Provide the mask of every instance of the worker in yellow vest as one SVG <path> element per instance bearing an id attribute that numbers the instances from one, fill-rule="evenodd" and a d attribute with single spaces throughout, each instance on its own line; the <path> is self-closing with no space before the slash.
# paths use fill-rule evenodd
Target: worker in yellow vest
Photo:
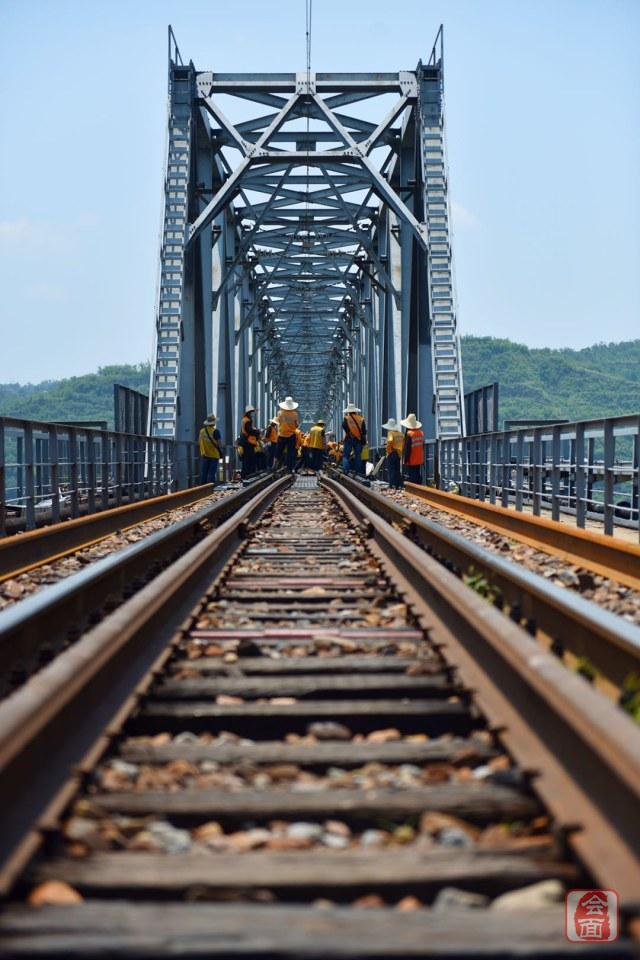
<path id="1" fill-rule="evenodd" d="M 310 429 L 308 436 L 308 444 L 310 459 L 310 466 L 315 472 L 321 469 L 326 446 L 325 427 L 325 422 L 322 420 L 318 420 Z"/>
<path id="2" fill-rule="evenodd" d="M 389 480 L 389 487 L 399 489 L 403 486 L 402 485 L 401 466 L 404 449 L 405 438 L 400 426 L 395 419 L 390 417 L 386 423 L 382 425 L 382 429 L 387 431 L 386 446 L 386 458 Z"/>
<path id="3" fill-rule="evenodd" d="M 406 429 L 403 459 L 407 476 L 410 481 L 418 484 L 421 483 L 422 466 L 424 459 L 424 434 L 421 429 L 422 423 L 417 420 L 415 413 L 410 413 L 401 423 Z"/>
<path id="4" fill-rule="evenodd" d="M 279 403 L 277 454 L 279 463 L 293 473 L 296 466 L 296 432 L 300 423 L 297 412 L 299 405 L 289 396 Z"/>
<path id="5" fill-rule="evenodd" d="M 216 414 L 210 414 L 205 420 L 199 434 L 199 449 L 201 460 L 201 483 L 217 483 L 219 465 L 223 456 L 221 434 L 216 428 Z"/>
<path id="6" fill-rule="evenodd" d="M 366 424 L 359 408 L 354 404 L 350 402 L 344 412 L 343 426 L 344 436 L 342 466 L 345 474 L 351 469 L 350 460 L 353 455 L 353 469 L 361 475 L 364 471 L 364 463 L 361 459 L 362 448 L 367 440 Z"/>

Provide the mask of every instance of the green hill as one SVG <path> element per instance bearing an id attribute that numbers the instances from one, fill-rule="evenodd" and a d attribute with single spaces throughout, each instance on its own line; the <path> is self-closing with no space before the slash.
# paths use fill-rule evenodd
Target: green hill
<path id="1" fill-rule="evenodd" d="M 497 380 L 500 384 L 500 419 L 545 418 L 558 417 L 571 420 L 640 412 L 640 340 L 597 345 L 577 351 L 568 349 L 532 349 L 505 339 L 486 337 L 464 337 L 462 343 L 464 384 L 467 391 Z M 119 382 L 147 393 L 150 369 L 147 364 L 105 366 L 93 374 L 37 384 L 0 384 L 0 415 L 47 420 L 113 420 L 113 382 Z"/>
<path id="2" fill-rule="evenodd" d="M 464 337 L 462 341 L 464 387 L 466 392 L 496 380 L 500 383 L 500 419 L 549 418 L 556 417 L 571 420 L 640 413 L 640 340 L 596 345 L 578 351 L 569 349 L 532 349 L 505 339 L 486 337 Z"/>
<path id="3" fill-rule="evenodd" d="M 58 380 L 50 380 L 35 384 L 0 384 L 0 415 L 37 420 L 105 420 L 113 427 L 113 386 L 116 382 L 147 393 L 149 384 L 149 364 L 115 365 L 100 367 L 96 373 Z"/>

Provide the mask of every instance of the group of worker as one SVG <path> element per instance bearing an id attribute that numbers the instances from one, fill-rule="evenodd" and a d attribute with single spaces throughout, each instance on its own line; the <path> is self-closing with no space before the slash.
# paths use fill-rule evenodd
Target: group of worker
<path id="1" fill-rule="evenodd" d="M 366 424 L 361 409 L 351 402 L 345 409 L 342 424 L 343 440 L 340 444 L 332 434 L 326 434 L 325 422 L 319 418 L 305 434 L 301 429 L 297 410 L 300 405 L 289 396 L 279 403 L 278 415 L 271 419 L 265 430 L 258 429 L 254 422 L 257 407 L 248 403 L 242 417 L 240 433 L 236 443 L 241 462 L 241 478 L 247 479 L 257 472 L 274 469 L 279 466 L 293 473 L 302 467 L 315 472 L 321 469 L 326 458 L 336 466 L 341 464 L 343 472 L 365 475 L 369 452 Z M 408 480 L 420 483 L 424 453 L 424 435 L 415 414 L 411 413 L 399 423 L 391 417 L 381 428 L 387 431 L 385 456 L 390 487 L 400 488 L 403 481 L 403 466 Z M 199 435 L 199 445 L 202 462 L 201 483 L 217 483 L 219 464 L 223 456 L 222 442 L 214 414 L 210 414 L 205 420 Z"/>

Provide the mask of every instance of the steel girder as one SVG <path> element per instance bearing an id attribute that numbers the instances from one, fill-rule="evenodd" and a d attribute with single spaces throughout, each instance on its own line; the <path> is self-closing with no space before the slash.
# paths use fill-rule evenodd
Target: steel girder
<path id="1" fill-rule="evenodd" d="M 264 421 L 275 412 L 277 400 L 290 393 L 299 401 L 303 421 L 321 416 L 337 430 L 347 401 L 355 401 L 364 411 L 377 437 L 380 422 L 415 410 L 430 436 L 458 436 L 464 433 L 462 383 L 454 295 L 444 134 L 442 33 L 427 65 L 396 73 L 337 73 L 223 74 L 199 71 L 183 63 L 174 45 L 169 66 L 169 113 L 165 207 L 150 421 L 152 434 L 192 440 L 205 413 L 215 410 L 226 442 L 233 441 L 245 403 L 254 403 Z M 381 120 L 371 121 L 377 104 Z"/>

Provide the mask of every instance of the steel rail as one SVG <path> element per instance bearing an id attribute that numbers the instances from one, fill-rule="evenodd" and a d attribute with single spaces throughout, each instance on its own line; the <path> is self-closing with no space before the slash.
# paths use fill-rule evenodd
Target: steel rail
<path id="1" fill-rule="evenodd" d="M 79 549 L 93 545 L 108 536 L 131 525 L 155 518 L 171 510 L 191 504 L 211 494 L 214 489 L 210 483 L 173 493 L 146 499 L 22 533 L 0 539 L 0 582 L 67 555 Z"/>
<path id="2" fill-rule="evenodd" d="M 0 839 L 0 895 L 5 894 L 40 844 L 45 833 L 93 767 L 171 653 L 180 636 L 178 632 L 199 599 L 242 544 L 248 523 L 260 516 L 291 478 L 285 477 L 245 489 L 231 516 L 149 583 L 0 705 L 0 808 L 4 825 Z"/>
<path id="3" fill-rule="evenodd" d="M 626 679 L 640 667 L 640 628 L 626 620 L 567 590 L 549 583 L 546 579 L 475 544 L 443 526 L 399 505 L 394 501 L 347 477 L 341 477 L 339 481 L 377 514 L 393 524 L 400 524 L 405 534 L 433 555 L 449 564 L 462 574 L 472 571 L 483 575 L 510 610 L 512 618 L 525 623 L 528 631 L 535 635 L 539 630 L 555 644 L 554 648 L 560 652 L 567 650 L 577 657 L 586 657 L 613 690 L 619 691 Z"/>
<path id="4" fill-rule="evenodd" d="M 26 664 L 31 668 L 44 654 L 48 656 L 68 640 L 71 628 L 76 636 L 101 609 L 134 586 L 142 583 L 189 545 L 211 525 L 217 525 L 229 517 L 252 496 L 272 481 L 266 477 L 208 506 L 136 543 L 117 551 L 60 581 L 30 596 L 0 613 L 0 673 L 9 683 L 11 671 Z"/>
<path id="5" fill-rule="evenodd" d="M 476 703 L 521 768 L 532 777 L 535 790 L 547 806 L 572 849 L 598 883 L 617 890 L 624 909 L 634 916 L 640 909 L 640 834 L 637 828 L 637 812 L 640 801 L 640 730 L 630 719 L 577 675 L 566 670 L 552 654 L 546 652 L 520 627 L 459 582 L 457 577 L 362 502 L 360 484 L 348 483 L 357 489 L 357 497 L 344 484 L 325 477 L 320 482 L 337 496 L 354 521 L 362 523 L 370 536 L 370 545 L 419 616 L 421 626 L 429 631 L 438 617 L 447 626 L 449 635 L 441 651 L 457 672 L 464 686 L 471 689 Z"/>
<path id="6" fill-rule="evenodd" d="M 519 512 L 515 510 L 412 483 L 405 483 L 405 490 L 436 508 L 467 519 L 543 551 L 562 558 L 636 589 L 640 589 L 640 545 L 627 542 L 594 531 L 569 528 L 560 522 Z"/>

